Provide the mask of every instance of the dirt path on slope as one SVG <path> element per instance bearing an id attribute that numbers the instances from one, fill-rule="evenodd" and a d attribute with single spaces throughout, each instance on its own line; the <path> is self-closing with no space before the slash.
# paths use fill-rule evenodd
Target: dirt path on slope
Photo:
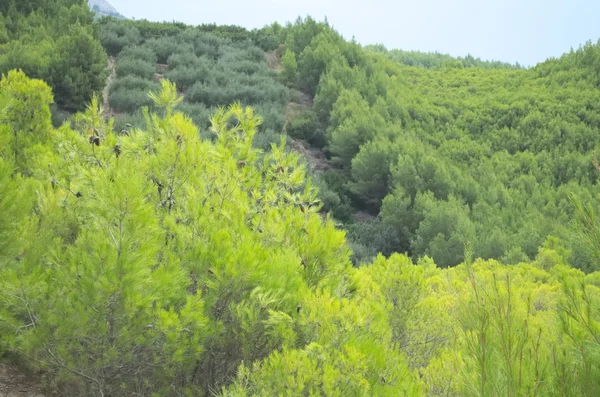
<path id="1" fill-rule="evenodd" d="M 112 112 L 110 109 L 109 99 L 109 95 L 110 89 L 116 78 L 115 58 L 109 56 L 108 63 L 109 75 L 107 79 L 106 84 L 103 90 L 103 102 L 104 114 L 106 118 L 112 117 Z"/>
<path id="2" fill-rule="evenodd" d="M 40 392 L 36 380 L 14 367 L 9 365 L 0 363 L 0 397 L 45 397 Z"/>

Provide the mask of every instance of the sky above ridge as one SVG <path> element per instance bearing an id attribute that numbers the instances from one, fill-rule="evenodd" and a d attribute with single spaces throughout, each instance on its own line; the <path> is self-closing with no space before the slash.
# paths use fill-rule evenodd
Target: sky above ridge
<path id="1" fill-rule="evenodd" d="M 597 42 L 600 37 L 600 0 L 474 0 L 373 0 L 369 1 L 341 0 L 305 0 L 297 1 L 269 0 L 241 1 L 237 0 L 217 1 L 181 0 L 108 0 L 120 13 L 130 18 L 158 21 L 179 21 L 194 25 L 206 23 L 232 24 L 250 28 L 259 28 L 276 21 L 282 23 L 295 20 L 299 16 L 309 15 L 318 20 L 328 19 L 331 25 L 347 39 L 354 37 L 361 44 L 383 44 L 389 49 L 395 48 L 428 52 L 436 51 L 456 56 L 472 55 L 487 60 L 497 60 L 531 66 L 550 57 L 558 57 L 572 48 L 577 48 L 589 40 Z"/>

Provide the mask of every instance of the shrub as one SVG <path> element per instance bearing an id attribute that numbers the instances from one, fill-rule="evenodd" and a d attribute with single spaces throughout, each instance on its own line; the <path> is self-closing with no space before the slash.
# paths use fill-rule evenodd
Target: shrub
<path id="1" fill-rule="evenodd" d="M 137 46 L 135 47 L 128 47 L 123 50 L 120 55 L 120 58 L 130 58 L 139 59 L 147 62 L 153 65 L 157 63 L 157 58 L 156 54 L 152 50 L 152 49 L 146 46 Z"/>
<path id="2" fill-rule="evenodd" d="M 111 92 L 117 90 L 129 90 L 133 89 L 146 90 L 146 92 L 150 92 L 151 90 L 155 90 L 158 86 L 157 82 L 153 80 L 149 80 L 137 76 L 129 75 L 122 78 L 117 79 L 113 84 L 111 88 Z"/>
<path id="3" fill-rule="evenodd" d="M 253 142 L 253 146 L 260 149 L 265 150 L 270 150 L 272 144 L 280 142 L 282 135 L 272 130 L 265 130 L 260 133 L 255 135 Z"/>
<path id="4" fill-rule="evenodd" d="M 363 221 L 354 223 L 348 227 L 348 237 L 350 241 L 357 243 L 366 247 L 370 247 L 375 254 L 381 253 L 387 256 L 397 251 L 400 245 L 400 241 L 396 232 L 393 228 L 377 219 L 372 221 Z"/>
<path id="5" fill-rule="evenodd" d="M 252 75 L 260 71 L 263 67 L 263 65 L 253 62 L 249 60 L 243 60 L 239 62 L 236 62 L 233 66 L 232 64 L 231 70 L 236 71 L 234 72 L 242 73 L 250 75 Z"/>
<path id="6" fill-rule="evenodd" d="M 120 114 L 114 117 L 114 121 L 113 130 L 118 133 L 125 131 L 131 132 L 132 129 L 138 128 L 140 129 L 145 127 L 145 120 L 141 110 L 138 110 L 133 113 L 125 114 Z"/>
<path id="7" fill-rule="evenodd" d="M 202 82 L 197 82 L 190 88 L 186 92 L 186 100 L 191 103 L 202 103 L 208 106 L 217 106 L 222 103 L 224 96 L 224 90 L 219 88 L 212 85 L 208 85 Z"/>
<path id="8" fill-rule="evenodd" d="M 271 130 L 279 134 L 283 132 L 285 121 L 285 116 L 280 105 L 278 103 L 270 102 L 266 102 L 255 106 L 255 112 L 263 117 L 264 121 L 260 128 L 260 131 L 264 131 Z"/>
<path id="9" fill-rule="evenodd" d="M 127 57 L 128 58 L 119 58 L 116 67 L 116 73 L 117 77 L 123 77 L 132 75 L 141 77 L 147 79 L 152 79 L 156 71 L 155 66 L 149 62 L 139 59 Z"/>
<path id="10" fill-rule="evenodd" d="M 152 102 L 148 97 L 148 91 L 143 89 L 123 89 L 113 89 L 109 97 L 109 104 L 114 111 L 132 113 L 144 106 L 151 106 Z"/>
<path id="11" fill-rule="evenodd" d="M 317 124 L 316 117 L 315 113 L 309 110 L 303 112 L 297 116 L 291 119 L 286 127 L 286 132 L 291 136 L 295 138 L 304 140 L 310 143 L 314 142 L 317 131 Z"/>
<path id="12" fill-rule="evenodd" d="M 171 70 L 166 73 L 165 77 L 176 84 L 178 89 L 182 91 L 186 91 L 195 84 L 199 82 L 202 83 L 206 78 L 208 72 L 207 68 L 186 67 L 180 67 L 175 70 Z"/>
<path id="13" fill-rule="evenodd" d="M 280 39 L 272 30 L 268 30 L 266 27 L 262 29 L 256 30 L 253 34 L 253 42 L 260 48 L 264 51 L 269 52 L 267 51 L 272 51 L 277 49 L 280 43 Z"/>
<path id="14" fill-rule="evenodd" d="M 254 63 L 265 63 L 265 56 L 264 51 L 257 47 L 250 41 L 245 41 L 243 42 L 235 43 L 231 46 L 239 51 L 229 51 L 226 55 L 234 56 L 239 59 L 249 60 Z"/>
<path id="15" fill-rule="evenodd" d="M 51 104 L 50 107 L 52 119 L 52 124 L 54 128 L 58 128 L 59 127 L 68 120 L 71 115 L 72 114 L 68 112 L 59 108 L 56 104 Z"/>
<path id="16" fill-rule="evenodd" d="M 192 52 L 185 52 L 183 53 L 175 53 L 170 56 L 167 61 L 168 66 L 170 70 L 177 68 L 182 66 L 187 67 L 193 66 L 199 62 L 199 57 Z"/>
<path id="17" fill-rule="evenodd" d="M 221 48 L 223 46 L 226 44 L 225 40 L 219 38 L 211 34 L 205 34 L 198 38 L 194 44 L 194 52 L 198 57 L 205 56 L 212 59 L 218 59 L 222 55 Z"/>
<path id="18" fill-rule="evenodd" d="M 160 37 L 162 38 L 148 40 L 144 45 L 147 46 L 153 50 L 157 57 L 157 62 L 161 64 L 166 64 L 169 58 L 172 54 L 177 53 L 193 52 L 194 50 L 191 45 L 187 44 L 182 44 L 174 37 Z"/>
<path id="19" fill-rule="evenodd" d="M 100 41 L 107 53 L 112 56 L 117 56 L 125 47 L 139 44 L 141 40 L 140 32 L 135 27 L 127 26 L 120 22 L 110 22 L 102 26 Z"/>
<path id="20" fill-rule="evenodd" d="M 212 134 L 208 130 L 210 126 L 210 118 L 214 112 L 214 109 L 207 107 L 203 104 L 188 103 L 184 102 L 178 105 L 177 109 L 191 118 L 194 124 L 198 126 L 200 130 L 201 136 L 206 137 Z"/>

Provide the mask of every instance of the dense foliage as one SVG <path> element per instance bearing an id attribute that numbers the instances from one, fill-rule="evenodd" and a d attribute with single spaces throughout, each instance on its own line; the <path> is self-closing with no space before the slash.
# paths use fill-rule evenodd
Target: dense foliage
<path id="1" fill-rule="evenodd" d="M 195 125 L 174 107 L 182 101 L 174 85 L 164 80 L 160 90 L 149 95 L 159 114 L 144 111 L 146 126 L 121 134 L 114 131 L 112 121 L 106 122 L 97 97 L 72 125 L 51 129 L 49 105 L 53 96 L 43 81 L 27 79 L 22 72 L 11 72 L 1 80 L 0 185 L 0 353 L 44 371 L 49 387 L 70 396 L 186 395 L 259 396 L 285 395 L 364 396 L 428 395 L 433 396 L 495 395 L 596 396 L 600 391 L 600 273 L 585 274 L 566 265 L 569 252 L 554 239 L 548 239 L 532 263 L 506 266 L 494 261 L 471 261 L 468 249 L 466 263 L 451 269 L 438 269 L 428 257 L 415 264 L 406 256 L 378 257 L 373 264 L 353 269 L 342 233 L 318 214 L 320 205 L 297 155 L 286 153 L 282 144 L 265 153 L 251 146 L 261 118 L 239 104 L 217 111 L 210 121 L 216 142 L 202 141 Z M 582 235 L 592 238 L 594 234 L 582 227 Z"/>
<path id="2" fill-rule="evenodd" d="M 593 155 L 600 126 L 600 44 L 586 43 L 582 48 L 528 69 L 503 63 L 393 50 L 346 41 L 327 24 L 308 18 L 251 31 L 239 27 L 102 19 L 95 22 L 82 0 L 11 0 L 0 3 L 0 262 L 0 357 L 41 372 L 49 391 L 71 396 L 421 396 L 596 396 L 600 394 L 600 220 L 598 213 L 598 162 Z M 58 127 L 54 106 L 69 112 L 81 111 Z M 111 74 L 106 99 L 97 95 L 106 82 L 108 64 Z M 305 161 L 285 144 L 308 155 Z"/>

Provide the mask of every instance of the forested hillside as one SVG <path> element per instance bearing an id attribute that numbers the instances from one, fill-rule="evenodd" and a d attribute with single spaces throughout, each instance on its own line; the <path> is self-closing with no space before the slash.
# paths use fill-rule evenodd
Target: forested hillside
<path id="1" fill-rule="evenodd" d="M 313 106 L 304 117 L 314 122 L 298 136 L 323 146 L 330 157 L 332 167 L 322 175 L 322 197 L 327 208 L 348 226 L 358 262 L 377 253 L 407 252 L 415 259 L 423 255 L 432 256 L 438 265 L 451 266 L 463 262 L 465 245 L 471 246 L 476 257 L 501 259 L 508 264 L 533 259 L 548 235 L 557 237 L 572 250 L 571 263 L 587 270 L 596 268 L 569 229 L 574 209 L 569 195 L 574 194 L 588 204 L 597 193 L 597 174 L 592 164 L 592 154 L 597 144 L 600 96 L 597 86 L 599 46 L 590 43 L 558 60 L 550 60 L 531 69 L 516 69 L 492 63 L 465 65 L 460 61 L 430 68 L 408 66 L 404 63 L 420 64 L 427 56 L 415 54 L 413 62 L 398 63 L 381 54 L 366 53 L 355 43 L 345 41 L 326 25 L 307 20 L 298 22 L 281 33 L 286 50 L 288 83 L 314 96 Z M 355 222 L 353 215 L 358 210 L 370 213 L 376 220 Z"/>
<path id="2" fill-rule="evenodd" d="M 591 44 L 531 68 L 473 59 L 361 46 L 345 39 L 328 25 L 308 18 L 251 31 L 239 27 L 101 19 L 95 22 L 84 0 L 34 0 L 2 2 L 0 10 L 0 361 L 30 372 L 52 394 L 72 396 L 573 396 L 600 396 L 600 223 L 597 217 L 599 164 L 594 155 L 600 119 L 600 45 Z"/>
<path id="3" fill-rule="evenodd" d="M 572 193 L 586 204 L 595 196 L 597 176 L 591 161 L 599 125 L 595 62 L 598 46 L 588 43 L 579 50 L 530 69 L 502 63 L 394 50 L 373 46 L 365 50 L 355 43 L 346 41 L 327 25 L 308 18 L 286 27 L 275 25 L 256 31 L 210 25 L 190 27 L 180 24 L 154 24 L 146 22 L 103 20 L 101 40 L 108 53 L 115 58 L 116 80 L 111 86 L 108 102 L 118 129 L 143 125 L 139 105 L 152 106 L 143 93 L 156 87 L 161 77 L 176 82 L 185 100 L 181 109 L 205 131 L 208 117 L 217 107 L 236 101 L 255 108 L 265 119 L 255 144 L 266 149 L 282 132 L 324 151 L 329 160 L 316 180 L 325 209 L 348 229 L 356 263 L 369 261 L 378 253 L 406 252 L 415 259 L 427 254 L 439 265 L 452 266 L 462 262 L 465 244 L 472 246 L 475 257 L 500 259 L 507 263 L 532 260 L 548 236 L 558 237 L 573 253 L 570 262 L 586 271 L 596 268 L 570 228 L 573 215 Z"/>

